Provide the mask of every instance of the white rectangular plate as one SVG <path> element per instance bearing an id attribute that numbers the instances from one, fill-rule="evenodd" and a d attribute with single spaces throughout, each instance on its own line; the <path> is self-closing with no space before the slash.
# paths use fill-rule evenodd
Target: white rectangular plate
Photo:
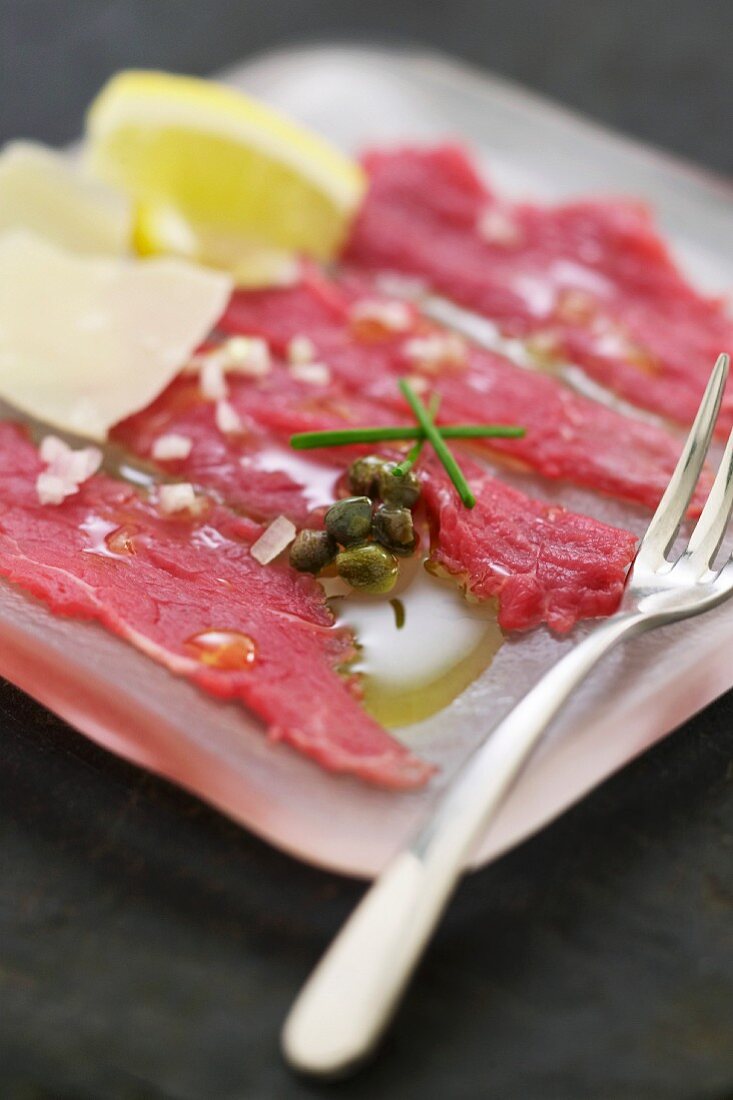
<path id="1" fill-rule="evenodd" d="M 94 625 L 54 618 L 45 608 L 5 583 L 0 585 L 0 672 L 103 746 L 187 787 L 273 843 L 310 862 L 355 875 L 373 875 L 408 833 L 458 766 L 526 690 L 582 633 L 561 641 L 540 630 L 506 641 L 491 667 L 444 712 L 400 734 L 419 752 L 440 765 L 439 775 L 425 792 L 406 794 L 378 791 L 352 780 L 330 776 L 285 747 L 267 742 L 258 722 L 236 705 L 216 703 Z M 603 130 L 522 91 L 435 56 L 411 52 L 325 47 L 290 50 L 258 59 L 224 75 L 226 79 L 288 111 L 352 152 L 368 144 L 458 138 L 473 149 L 494 181 L 513 194 L 552 198 L 613 192 L 648 199 L 691 276 L 707 288 L 725 290 L 733 283 L 733 205 L 730 189 L 719 180 Z M 599 668 L 554 727 L 482 842 L 474 862 L 479 866 L 531 834 L 628 761 L 733 685 L 733 605 L 629 644 Z M 525 489 L 641 532 L 647 518 L 637 511 L 573 489 L 523 479 Z"/>

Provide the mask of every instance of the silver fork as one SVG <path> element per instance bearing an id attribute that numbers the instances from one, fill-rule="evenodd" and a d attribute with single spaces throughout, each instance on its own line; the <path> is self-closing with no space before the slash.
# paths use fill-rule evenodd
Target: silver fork
<path id="1" fill-rule="evenodd" d="M 408 846 L 395 856 L 364 897 L 306 983 L 285 1022 L 282 1041 L 286 1059 L 300 1072 L 331 1077 L 355 1067 L 372 1050 L 394 1013 L 402 993 L 454 889 L 469 856 L 532 753 L 569 696 L 605 654 L 624 639 L 703 612 L 725 601 L 733 592 L 733 556 L 717 571 L 712 565 L 725 534 L 733 505 L 733 432 L 729 438 L 715 481 L 686 548 L 671 562 L 668 557 L 679 532 L 711 442 L 729 368 L 729 357 L 722 353 L 717 361 L 678 464 L 638 550 L 619 611 L 601 624 L 562 659 L 528 693 L 467 762 Z"/>

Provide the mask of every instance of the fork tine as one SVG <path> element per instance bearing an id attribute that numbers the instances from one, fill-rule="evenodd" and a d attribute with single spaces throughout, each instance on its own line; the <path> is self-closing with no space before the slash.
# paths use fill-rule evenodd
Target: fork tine
<path id="1" fill-rule="evenodd" d="M 730 435 L 716 476 L 706 503 L 690 538 L 684 557 L 689 564 L 697 568 L 699 575 L 711 565 L 725 534 L 733 507 L 733 430 Z"/>
<path id="2" fill-rule="evenodd" d="M 729 367 L 729 356 L 723 353 L 718 357 L 685 445 L 672 477 L 640 545 L 636 560 L 655 568 L 664 560 L 676 537 L 685 515 L 699 477 L 712 437 L 723 394 Z"/>

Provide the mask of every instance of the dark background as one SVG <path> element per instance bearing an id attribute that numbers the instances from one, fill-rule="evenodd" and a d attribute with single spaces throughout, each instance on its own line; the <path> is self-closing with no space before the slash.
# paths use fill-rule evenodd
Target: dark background
<path id="1" fill-rule="evenodd" d="M 293 863 L 177 790 L 101 752 L 11 687 L 0 684 L 0 1097 L 10 1100 L 114 1098 L 403 1098 L 407 1100 L 561 1100 L 675 1098 L 717 1100 L 733 1096 L 733 698 L 729 695 L 603 787 L 541 835 L 466 882 L 445 921 L 380 1059 L 353 1082 L 326 1087 L 295 1080 L 278 1060 L 277 1029 L 301 981 L 360 894 L 361 886 Z M 596 2 L 374 0 L 311 2 L 0 0 L 0 140 L 25 135 L 61 143 L 78 135 L 84 107 L 110 71 L 135 64 L 204 74 L 271 45 L 328 37 L 430 43 L 518 80 L 617 127 L 726 172 L 732 167 L 730 62 L 733 8 L 729 0 Z"/>

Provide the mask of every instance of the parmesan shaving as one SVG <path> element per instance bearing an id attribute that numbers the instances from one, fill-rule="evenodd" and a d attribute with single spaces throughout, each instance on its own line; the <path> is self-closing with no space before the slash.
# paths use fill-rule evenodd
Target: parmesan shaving
<path id="1" fill-rule="evenodd" d="M 129 259 L 76 256 L 23 229 L 0 234 L 0 397 L 17 408 L 60 429 L 102 441 L 114 424 L 148 405 L 168 385 L 220 317 L 229 297 L 231 282 L 227 275 L 205 270 L 179 259 Z"/>
<path id="2" fill-rule="evenodd" d="M 131 199 L 107 185 L 86 175 L 63 153 L 41 144 L 25 141 L 16 141 L 8 144 L 0 156 L 0 230 L 23 228 L 39 234 L 48 240 L 77 253 L 120 254 L 129 251 L 132 239 L 133 214 Z"/>

